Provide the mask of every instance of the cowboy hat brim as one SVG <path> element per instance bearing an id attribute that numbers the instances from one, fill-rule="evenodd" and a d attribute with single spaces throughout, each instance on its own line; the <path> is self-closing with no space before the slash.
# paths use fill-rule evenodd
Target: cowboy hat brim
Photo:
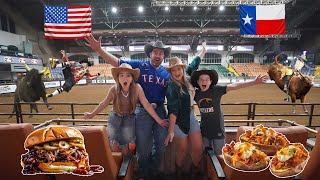
<path id="1" fill-rule="evenodd" d="M 172 66 L 165 67 L 166 70 L 170 73 L 172 68 L 176 66 L 183 66 L 181 67 L 186 68 L 186 64 L 176 64 Z"/>
<path id="2" fill-rule="evenodd" d="M 144 48 L 145 54 L 148 55 L 146 56 L 150 58 L 150 54 L 153 50 L 153 49 L 157 48 L 158 49 L 162 49 L 164 52 L 164 58 L 166 58 L 170 55 L 171 49 L 170 47 L 165 47 L 167 48 L 163 47 L 156 47 L 151 44 L 146 44 Z"/>
<path id="3" fill-rule="evenodd" d="M 218 80 L 218 73 L 214 70 L 197 70 L 199 71 L 194 71 L 191 76 L 191 85 L 192 83 L 193 87 L 200 88 L 197 81 L 198 81 L 200 75 L 206 74 L 209 75 L 210 79 L 213 82 L 210 84 L 210 88 L 215 85 L 217 84 Z"/>
<path id="4" fill-rule="evenodd" d="M 120 67 L 115 67 L 111 69 L 111 72 L 113 77 L 117 82 L 118 80 L 118 74 L 121 72 L 128 72 L 133 75 L 133 78 L 135 82 L 138 80 L 140 73 L 140 69 L 136 68 L 137 69 L 131 69 L 123 67 L 124 68 Z"/>

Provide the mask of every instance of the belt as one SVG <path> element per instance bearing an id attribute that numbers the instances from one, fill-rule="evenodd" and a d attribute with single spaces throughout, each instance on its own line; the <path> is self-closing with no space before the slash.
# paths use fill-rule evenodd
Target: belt
<path id="1" fill-rule="evenodd" d="M 136 115 L 133 113 L 114 113 L 115 115 L 119 117 L 123 117 L 127 116 L 130 117 Z"/>
<path id="2" fill-rule="evenodd" d="M 161 106 L 164 104 L 162 103 L 150 103 L 153 108 L 156 109 L 156 108 Z M 141 103 L 137 103 L 137 107 L 139 107 L 144 108 L 142 104 Z"/>

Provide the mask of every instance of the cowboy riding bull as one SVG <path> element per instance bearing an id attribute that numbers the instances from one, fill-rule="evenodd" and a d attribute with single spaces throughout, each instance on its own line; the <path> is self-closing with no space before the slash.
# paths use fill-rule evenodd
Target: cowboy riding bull
<path id="1" fill-rule="evenodd" d="M 43 100 L 46 105 L 48 110 L 52 109 L 47 103 L 46 93 L 44 84 L 41 78 L 42 78 L 43 72 L 46 70 L 38 71 L 37 69 L 31 68 L 26 64 L 25 63 L 26 72 L 26 76 L 22 78 L 22 79 L 18 81 L 16 90 L 15 91 L 15 95 L 14 102 L 17 103 L 21 101 L 28 102 L 35 102 L 41 99 L 40 98 L 41 96 Z M 38 114 L 38 109 L 36 104 L 30 104 L 30 113 L 32 113 L 32 109 L 34 109 Z M 17 110 L 21 113 L 21 109 L 16 109 L 15 105 L 14 108 L 12 112 L 13 113 Z M 13 116 L 11 114 L 9 118 Z"/>
<path id="2" fill-rule="evenodd" d="M 300 99 L 301 103 L 305 103 L 306 101 L 306 94 L 307 94 L 314 83 L 313 82 L 315 77 L 299 74 L 300 75 L 291 74 L 289 77 L 288 81 L 288 85 L 286 85 L 286 81 L 284 77 L 286 75 L 288 75 L 283 72 L 288 68 L 282 64 L 278 62 L 278 56 L 276 56 L 274 62 L 268 68 L 268 73 L 269 75 L 271 80 L 274 80 L 277 86 L 290 97 L 292 103 L 295 103 L 297 99 Z M 295 105 L 293 105 L 292 113 L 296 113 L 296 109 Z M 304 105 L 303 106 L 304 112 L 308 114 L 308 111 Z"/>

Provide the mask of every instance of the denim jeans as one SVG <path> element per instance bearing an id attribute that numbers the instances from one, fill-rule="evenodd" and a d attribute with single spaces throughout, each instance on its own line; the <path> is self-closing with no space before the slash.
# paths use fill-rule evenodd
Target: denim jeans
<path id="1" fill-rule="evenodd" d="M 144 176 L 156 175 L 159 174 L 160 170 L 161 161 L 163 157 L 165 149 L 164 141 L 167 135 L 167 127 L 161 127 L 149 114 L 143 107 L 137 107 L 135 112 L 136 114 L 136 147 L 139 167 L 138 171 L 139 175 Z M 164 105 L 160 105 L 155 110 L 161 119 L 165 119 L 167 117 L 167 113 Z"/>
<path id="2" fill-rule="evenodd" d="M 135 115 L 128 116 L 124 116 L 122 117 L 117 115 L 116 113 L 110 112 L 109 117 L 107 128 L 108 132 L 109 142 L 110 140 L 110 145 L 115 143 L 119 145 L 120 148 L 130 143 L 135 143 Z"/>

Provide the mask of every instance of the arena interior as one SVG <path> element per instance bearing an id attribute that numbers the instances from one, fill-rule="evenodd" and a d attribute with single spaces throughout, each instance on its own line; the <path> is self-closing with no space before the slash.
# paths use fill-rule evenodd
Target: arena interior
<path id="1" fill-rule="evenodd" d="M 304 126 L 309 137 L 303 143 L 311 151 L 316 146 L 319 154 L 319 136 L 317 132 L 320 126 L 320 45 L 320 22 L 318 18 L 320 14 L 320 0 L 202 0 L 196 1 L 172 0 L 71 0 L 0 0 L 0 119 L 1 143 L 7 141 L 2 129 L 9 124 L 24 123 L 31 124 L 36 128 L 59 123 L 68 126 L 86 126 L 107 125 L 108 114 L 111 109 L 111 105 L 94 118 L 95 122 L 86 122 L 83 118 L 83 113 L 92 111 L 96 105 L 105 98 L 110 88 L 115 82 L 111 73 L 112 65 L 107 63 L 99 54 L 88 47 L 83 39 L 71 40 L 44 38 L 44 6 L 68 6 L 91 5 L 92 15 L 91 19 L 92 27 L 91 32 L 95 38 L 101 37 L 101 47 L 118 58 L 129 60 L 134 59 L 148 59 L 144 51 L 144 46 L 148 43 L 153 43 L 158 40 L 171 47 L 171 57 L 177 56 L 186 64 L 190 63 L 200 49 L 202 41 L 207 43 L 207 51 L 201 62 L 199 69 L 213 69 L 217 71 L 219 76 L 218 84 L 240 83 L 254 80 L 257 75 L 268 75 L 268 69 L 274 62 L 276 55 L 281 65 L 287 60 L 294 60 L 302 55 L 306 51 L 306 66 L 301 69 L 301 74 L 314 78 L 314 83 L 307 95 L 305 106 L 309 112 L 304 112 L 300 100 L 297 100 L 295 113 L 292 112 L 292 103 L 283 100 L 286 94 L 278 88 L 274 80 L 268 79 L 266 84 L 246 88 L 228 93 L 222 97 L 222 106 L 225 116 L 225 124 L 227 135 L 227 142 L 234 140 L 239 126 L 254 126 L 261 123 L 267 126 Z M 51 93 L 65 82 L 61 67 L 53 68 L 51 62 L 62 58 L 60 51 L 64 49 L 70 61 L 78 62 L 85 59 L 94 64 L 88 68 L 91 74 L 101 73 L 96 79 L 82 79 L 68 92 L 63 92 L 47 100 L 53 110 L 48 110 L 42 100 L 38 101 L 39 113 L 30 112 L 29 103 L 21 103 L 21 112 L 13 111 L 16 85 L 22 77 L 26 75 L 25 62 L 29 67 L 45 71 L 42 77 L 47 93 Z M 276 35 L 240 35 L 239 4 L 258 5 L 270 5 L 285 4 L 285 33 Z M 174 144 L 167 151 L 166 162 L 162 162 L 163 179 L 170 179 L 182 178 L 175 175 L 174 159 L 167 159 L 174 156 Z M 217 171 L 208 167 L 202 179 L 223 179 Z M 3 172 L 0 175 L 1 179 L 13 178 L 24 179 L 28 177 Z M 59 175 L 53 176 L 42 176 L 43 179 L 60 179 Z M 168 65 L 169 57 L 163 61 L 164 67 Z M 225 178 L 229 175 L 223 166 Z M 204 157 L 204 161 L 210 162 L 210 158 Z M 196 113 L 201 122 L 199 112 L 196 108 Z M 132 172 L 131 180 L 137 178 Z M 19 169 L 20 165 L 13 164 Z"/>

